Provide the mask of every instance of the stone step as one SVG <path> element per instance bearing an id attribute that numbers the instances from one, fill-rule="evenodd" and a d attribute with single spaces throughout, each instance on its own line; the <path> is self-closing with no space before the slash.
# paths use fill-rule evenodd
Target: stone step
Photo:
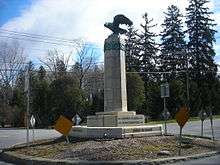
<path id="1" fill-rule="evenodd" d="M 162 135 L 163 133 L 162 125 L 156 125 L 148 126 L 144 125 L 142 126 L 137 126 L 119 127 L 96 127 L 78 126 L 74 126 L 71 131 L 69 135 L 69 136 L 73 137 L 82 138 L 94 138 L 92 139 L 101 138 L 118 138 L 137 137 L 147 136 L 158 135 Z"/>

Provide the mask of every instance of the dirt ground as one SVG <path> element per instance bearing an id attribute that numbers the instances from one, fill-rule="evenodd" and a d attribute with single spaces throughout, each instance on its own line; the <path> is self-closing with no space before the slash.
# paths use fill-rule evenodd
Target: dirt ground
<path id="1" fill-rule="evenodd" d="M 32 147 L 26 148 L 15 149 L 13 152 L 26 155 L 46 158 L 53 159 L 81 160 L 149 160 L 169 157 L 178 156 L 179 148 L 179 142 L 177 138 L 173 136 L 152 136 L 154 137 L 131 138 L 124 139 L 106 140 L 87 140 L 83 141 L 75 140 L 71 140 L 70 144 L 68 144 L 64 141 L 54 142 L 55 143 L 36 142 L 37 145 Z M 213 141 L 205 139 L 184 137 L 181 150 L 181 156 L 190 155 L 208 152 L 215 150 L 215 144 Z"/>

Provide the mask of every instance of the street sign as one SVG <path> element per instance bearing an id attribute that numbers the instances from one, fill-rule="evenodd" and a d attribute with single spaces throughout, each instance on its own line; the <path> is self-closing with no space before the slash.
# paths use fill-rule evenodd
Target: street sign
<path id="1" fill-rule="evenodd" d="M 36 121 L 33 115 L 32 114 L 30 121 L 32 128 L 35 126 Z"/>
<path id="2" fill-rule="evenodd" d="M 169 119 L 170 115 L 170 113 L 167 109 L 167 107 L 162 113 L 162 117 L 167 120 Z"/>
<path id="3" fill-rule="evenodd" d="M 203 110 L 202 109 L 199 113 L 199 116 L 202 121 L 204 121 L 207 117 L 207 115 L 205 111 Z"/>
<path id="4" fill-rule="evenodd" d="M 199 116 L 201 120 L 201 136 L 203 136 L 203 123 L 206 118 L 207 118 L 207 114 L 206 114 L 205 110 L 202 109 L 199 113 Z"/>
<path id="5" fill-rule="evenodd" d="M 190 117 L 188 108 L 184 106 L 185 107 L 181 107 L 179 111 L 176 113 L 175 118 L 177 122 L 180 127 L 179 142 L 179 157 L 181 154 L 181 150 L 182 146 L 181 148 L 182 140 L 182 129 L 187 121 L 188 121 L 189 117 Z"/>
<path id="6" fill-rule="evenodd" d="M 36 121 L 33 115 L 32 114 L 30 121 L 30 123 L 33 129 L 32 130 L 33 140 L 33 144 L 35 140 L 34 139 L 34 128 Z"/>
<path id="7" fill-rule="evenodd" d="M 169 84 L 167 83 L 165 83 L 161 85 L 161 98 L 169 97 L 170 93 L 169 92 Z"/>
<path id="8" fill-rule="evenodd" d="M 79 125 L 79 124 L 82 120 L 78 114 L 76 114 L 72 119 L 72 121 L 76 124 L 74 125 Z"/>
<path id="9" fill-rule="evenodd" d="M 189 111 L 187 107 L 181 107 L 180 109 L 175 116 L 175 118 L 179 126 L 182 128 L 188 120 L 190 116 L 189 115 Z"/>
<path id="10" fill-rule="evenodd" d="M 55 130 L 66 136 L 68 135 L 70 130 L 71 130 L 73 124 L 72 121 L 71 121 L 65 117 L 61 115 L 57 121 L 56 122 L 55 126 Z"/>

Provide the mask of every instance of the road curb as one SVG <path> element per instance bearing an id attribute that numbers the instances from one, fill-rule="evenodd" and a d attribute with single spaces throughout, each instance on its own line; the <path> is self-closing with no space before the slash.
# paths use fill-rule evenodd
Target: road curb
<path id="1" fill-rule="evenodd" d="M 81 160 L 77 161 L 65 160 L 54 160 L 43 158 L 38 158 L 24 155 L 20 154 L 16 154 L 11 152 L 6 152 L 0 153 L 0 158 L 7 162 L 18 164 L 27 165 L 66 165 L 83 164 L 87 165 L 92 164 L 101 164 L 99 165 L 106 164 L 118 164 L 122 165 L 127 164 L 146 164 L 150 165 L 161 164 L 174 163 L 174 162 L 190 160 L 214 156 L 220 153 L 219 151 L 215 151 L 211 152 L 199 154 L 188 156 L 180 156 L 176 157 L 166 158 L 151 160 L 139 160 L 111 161 L 89 161 Z"/>

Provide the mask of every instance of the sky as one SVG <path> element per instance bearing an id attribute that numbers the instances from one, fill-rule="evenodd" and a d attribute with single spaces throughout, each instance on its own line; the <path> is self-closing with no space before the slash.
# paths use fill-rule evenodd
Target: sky
<path id="1" fill-rule="evenodd" d="M 185 9 L 188 5 L 188 0 L 0 0 L 0 40 L 19 40 L 29 60 L 37 61 L 45 59 L 48 50 L 52 50 L 56 49 L 62 53 L 67 54 L 74 49 L 74 44 L 72 42 L 79 39 L 84 41 L 87 47 L 92 49 L 93 53 L 100 57 L 101 62 L 103 59 L 103 46 L 104 40 L 111 32 L 103 26 L 105 22 L 111 22 L 116 14 L 124 14 L 134 22 L 134 26 L 138 29 L 142 19 L 142 15 L 147 11 L 149 18 L 153 18 L 153 23 L 158 25 L 154 28 L 154 32 L 158 33 L 162 30 L 160 26 L 164 19 L 164 12 L 166 12 L 169 5 L 173 4 L 179 7 L 182 13 L 185 14 Z M 216 35 L 216 43 L 214 46 L 216 53 L 215 62 L 220 64 L 220 0 L 211 0 L 209 4 L 210 10 L 214 13 L 213 17 L 218 25 L 214 28 L 219 32 Z M 40 39 L 38 38 L 41 37 L 41 42 L 35 42 Z M 72 57 L 73 61 L 76 57 Z"/>

